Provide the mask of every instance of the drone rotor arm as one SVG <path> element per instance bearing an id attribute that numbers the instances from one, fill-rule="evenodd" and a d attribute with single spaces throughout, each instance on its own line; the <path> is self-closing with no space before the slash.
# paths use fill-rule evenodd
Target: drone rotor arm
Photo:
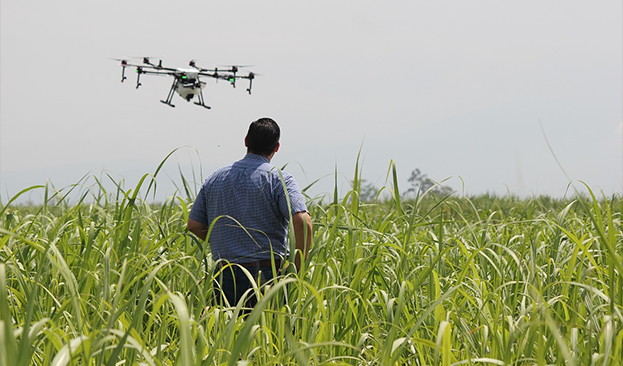
<path id="1" fill-rule="evenodd" d="M 146 70 L 144 66 L 137 66 L 136 70 L 137 76 L 137 82 L 136 86 L 137 90 L 142 84 L 140 82 L 140 76 L 141 74 L 152 75 L 165 75 L 163 76 L 171 75 L 175 75 L 174 73 L 169 71 L 163 70 Z"/>
<path id="2" fill-rule="evenodd" d="M 229 78 L 230 77 L 226 74 L 219 74 L 216 70 L 212 72 L 199 71 L 198 76 L 203 76 L 210 77 L 216 79 L 228 80 Z"/>
<path id="3" fill-rule="evenodd" d="M 178 70 L 174 68 L 158 66 L 159 67 L 156 67 L 154 71 L 161 71 L 170 72 L 174 72 L 178 71 Z"/>
<path id="4" fill-rule="evenodd" d="M 144 70 L 144 68 L 141 72 L 142 74 L 157 75 L 162 75 L 167 76 L 172 75 L 170 76 L 176 75 L 176 71 L 178 70 Z"/>

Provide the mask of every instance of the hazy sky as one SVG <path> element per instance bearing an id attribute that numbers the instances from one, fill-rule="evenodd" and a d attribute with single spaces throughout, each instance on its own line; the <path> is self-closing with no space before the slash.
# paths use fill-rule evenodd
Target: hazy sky
<path id="1" fill-rule="evenodd" d="M 4 201 L 22 189 L 49 180 L 58 188 L 68 186 L 87 174 L 101 176 L 103 171 L 133 187 L 141 174 L 153 172 L 166 155 L 178 147 L 159 182 L 176 180 L 178 165 L 205 177 L 216 168 L 245 156 L 243 138 L 250 122 L 260 117 L 272 116 L 282 127 L 282 147 L 273 162 L 279 166 L 287 163 L 302 187 L 322 177 L 312 194 L 332 191 L 336 166 L 343 194 L 351 178 L 360 148 L 364 179 L 382 186 L 391 161 L 396 162 L 402 191 L 408 189 L 407 177 L 417 168 L 465 194 L 485 193 L 563 196 L 570 180 L 587 182 L 592 189 L 610 194 L 623 191 L 623 25 L 623 6 L 620 0 L 477 1 L 469 0 L 427 1 L 183 1 L 32 1 L 0 0 L 1 53 L 0 138 L 0 196 Z M 173 109 L 158 101 L 167 97 L 171 78 L 142 76 L 142 88 L 136 90 L 133 71 L 122 85 L 120 64 L 110 58 L 149 56 L 162 59 L 165 66 L 185 67 L 192 58 L 202 67 L 237 64 L 254 66 L 248 69 L 260 74 L 249 97 L 244 82 L 236 89 L 208 78 L 204 96 L 211 111 L 186 102 L 176 94 Z"/>

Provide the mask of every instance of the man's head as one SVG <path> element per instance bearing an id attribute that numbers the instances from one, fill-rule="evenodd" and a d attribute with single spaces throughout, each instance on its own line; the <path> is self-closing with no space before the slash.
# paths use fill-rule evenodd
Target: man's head
<path id="1" fill-rule="evenodd" d="M 270 118 L 262 118 L 251 123 L 246 137 L 245 138 L 245 144 L 248 148 L 248 152 L 265 156 L 269 156 L 276 152 L 279 146 L 280 130 L 276 122 Z"/>

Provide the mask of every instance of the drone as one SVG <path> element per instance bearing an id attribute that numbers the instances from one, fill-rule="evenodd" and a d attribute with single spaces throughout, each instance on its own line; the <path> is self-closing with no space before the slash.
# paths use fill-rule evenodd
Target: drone
<path id="1" fill-rule="evenodd" d="M 245 90 L 251 95 L 252 83 L 256 75 L 250 71 L 247 76 L 236 75 L 242 66 L 231 66 L 227 69 L 221 71 L 217 68 L 211 69 L 204 69 L 197 66 L 194 60 L 191 60 L 189 64 L 190 68 L 171 68 L 162 66 L 162 60 L 159 60 L 157 64 L 152 63 L 148 57 L 144 57 L 141 64 L 132 64 L 123 59 L 116 59 L 121 62 L 122 72 L 121 83 L 128 78 L 125 75 L 126 67 L 136 67 L 137 79 L 136 86 L 137 90 L 141 85 L 140 80 L 141 74 L 172 76 L 173 82 L 166 100 L 159 100 L 163 103 L 171 107 L 176 107 L 172 102 L 173 97 L 176 92 L 189 103 L 197 95 L 197 100 L 194 104 L 208 109 L 212 108 L 205 104 L 202 91 L 207 83 L 200 80 L 200 77 L 210 77 L 219 80 L 224 80 L 228 82 L 235 88 L 237 79 L 249 79 L 249 87 Z"/>

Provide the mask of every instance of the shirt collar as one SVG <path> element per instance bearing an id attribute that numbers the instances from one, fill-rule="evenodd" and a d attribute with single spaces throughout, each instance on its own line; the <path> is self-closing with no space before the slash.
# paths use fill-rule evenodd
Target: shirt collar
<path id="1" fill-rule="evenodd" d="M 263 161 L 264 162 L 269 163 L 269 162 L 268 158 L 264 157 L 264 156 L 252 153 L 247 153 L 244 159 L 259 161 Z"/>

